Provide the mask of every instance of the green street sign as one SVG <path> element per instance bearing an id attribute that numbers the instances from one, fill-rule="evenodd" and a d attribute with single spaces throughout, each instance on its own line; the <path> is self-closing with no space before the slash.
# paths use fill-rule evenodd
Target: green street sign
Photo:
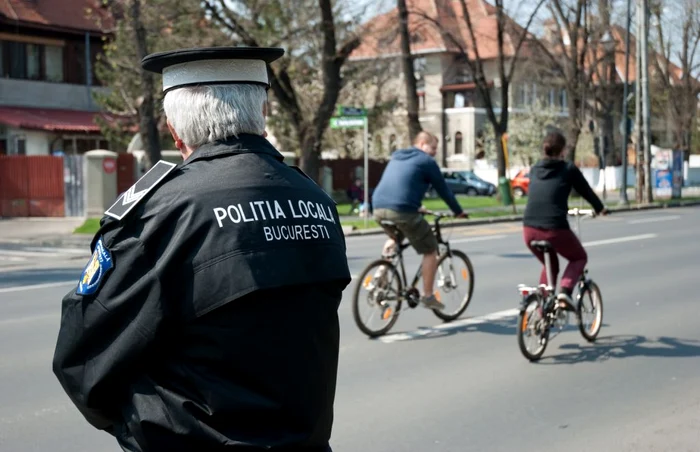
<path id="1" fill-rule="evenodd" d="M 350 107 L 346 106 L 338 105 L 337 110 L 337 116 L 346 116 L 362 117 L 367 116 L 367 109 L 359 107 Z"/>
<path id="2" fill-rule="evenodd" d="M 363 128 L 364 127 L 366 119 L 365 117 L 331 117 L 330 120 L 330 125 L 331 129 Z"/>

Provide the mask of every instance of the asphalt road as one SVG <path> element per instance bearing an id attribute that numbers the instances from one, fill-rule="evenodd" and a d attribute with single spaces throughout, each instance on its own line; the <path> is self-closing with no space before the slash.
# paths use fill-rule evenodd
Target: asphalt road
<path id="1" fill-rule="evenodd" d="M 605 305 L 603 329 L 596 345 L 587 344 L 574 327 L 553 339 L 539 364 L 528 363 L 520 354 L 514 333 L 518 283 L 535 283 L 540 269 L 522 243 L 519 223 L 452 229 L 447 233 L 456 247 L 468 253 L 475 267 L 476 283 L 473 300 L 463 318 L 446 326 L 422 307 L 404 312 L 390 335 L 370 341 L 354 326 L 349 305 L 353 287 L 348 287 L 340 310 L 342 338 L 333 445 L 335 451 L 527 451 L 538 452 L 583 451 L 700 451 L 700 302 L 696 284 L 700 272 L 699 207 L 620 214 L 583 222 L 583 239 L 589 255 L 590 275 L 600 284 Z M 51 360 L 59 319 L 60 299 L 71 287 L 63 281 L 75 280 L 84 261 L 65 251 L 46 251 L 58 256 L 34 258 L 0 268 L 0 451 L 105 452 L 119 450 L 112 438 L 91 428 L 74 409 L 51 373 Z M 348 238 L 349 262 L 355 274 L 379 254 L 383 237 Z M 413 273 L 418 261 L 411 252 L 407 269 Z M 0 245 L 0 256 L 9 251 Z"/>

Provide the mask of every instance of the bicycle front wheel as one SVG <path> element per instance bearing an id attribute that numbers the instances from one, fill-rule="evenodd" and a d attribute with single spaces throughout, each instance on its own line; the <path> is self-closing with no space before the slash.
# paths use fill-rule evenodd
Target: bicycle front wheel
<path id="1" fill-rule="evenodd" d="M 401 294 L 402 290 L 402 282 L 395 266 L 386 260 L 380 259 L 369 264 L 361 274 L 355 288 L 352 306 L 354 320 L 359 329 L 368 336 L 373 338 L 386 334 L 397 321 L 402 302 Z M 373 320 L 378 320 L 378 326 L 373 326 Z M 367 308 L 369 314 L 362 312 Z"/>
<path id="2" fill-rule="evenodd" d="M 590 281 L 580 294 L 578 298 L 577 311 L 579 329 L 583 337 L 590 342 L 594 342 L 598 335 L 602 326 L 603 310 L 603 302 L 599 287 L 594 282 Z"/>
<path id="3" fill-rule="evenodd" d="M 438 266 L 435 277 L 436 291 L 436 298 L 444 304 L 445 308 L 442 310 L 432 309 L 436 316 L 445 321 L 451 321 L 457 319 L 467 309 L 472 297 L 474 286 L 474 272 L 472 264 L 466 254 L 458 250 L 451 250 L 451 252 L 442 256 L 438 261 Z"/>

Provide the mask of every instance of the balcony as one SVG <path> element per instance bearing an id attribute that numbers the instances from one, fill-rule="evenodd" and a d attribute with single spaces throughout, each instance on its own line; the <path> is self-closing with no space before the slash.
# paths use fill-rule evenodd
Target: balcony
<path id="1" fill-rule="evenodd" d="M 99 111 L 98 106 L 89 94 L 87 86 L 80 85 L 16 79 L 0 79 L 0 105 L 40 108 L 52 108 L 88 111 Z M 92 91 L 99 90 L 105 93 L 108 88 L 96 87 Z"/>

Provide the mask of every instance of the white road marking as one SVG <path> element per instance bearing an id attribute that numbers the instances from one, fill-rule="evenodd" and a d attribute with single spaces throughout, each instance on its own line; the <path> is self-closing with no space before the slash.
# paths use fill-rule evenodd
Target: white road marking
<path id="1" fill-rule="evenodd" d="M 449 243 L 452 244 L 458 243 L 477 242 L 495 240 L 502 239 L 508 237 L 505 235 L 493 235 L 491 236 L 476 237 L 461 239 L 453 240 L 449 240 Z"/>
<path id="2" fill-rule="evenodd" d="M 588 242 L 583 243 L 584 248 L 589 247 L 601 246 L 604 245 L 620 243 L 656 238 L 658 234 L 643 234 L 641 235 L 622 237 L 612 239 L 608 239 Z"/>
<path id="3" fill-rule="evenodd" d="M 644 218 L 633 220 L 629 220 L 627 224 L 639 224 L 659 222 L 676 220 L 682 218 L 681 216 L 677 215 L 671 215 L 673 216 L 651 217 Z"/>
<path id="4" fill-rule="evenodd" d="M 56 252 L 60 254 L 67 254 L 88 255 L 92 254 L 89 247 L 81 248 L 45 247 L 26 247 L 25 250 L 31 251 L 35 251 L 43 253 L 52 253 Z"/>
<path id="5" fill-rule="evenodd" d="M 442 332 L 460 328 L 465 326 L 485 323 L 489 321 L 498 320 L 517 316 L 519 310 L 515 308 L 481 316 L 440 324 L 433 327 L 423 328 L 417 330 L 401 333 L 390 334 L 380 337 L 379 340 L 385 343 L 391 343 L 410 340 L 420 337 L 427 336 Z"/>
<path id="6" fill-rule="evenodd" d="M 20 292 L 21 291 L 47 288 L 60 287 L 71 285 L 77 285 L 77 279 L 73 280 L 60 282 L 40 284 L 19 286 L 10 287 L 4 288 L 0 288 L 0 293 Z"/>
<path id="7" fill-rule="evenodd" d="M 30 251 L 14 250 L 2 249 L 0 251 L 0 255 L 14 256 L 25 257 L 56 257 L 60 256 L 60 253 L 52 252 L 44 252 Z"/>
<path id="8" fill-rule="evenodd" d="M 35 322 L 39 321 L 54 321 L 60 319 L 60 312 L 55 312 L 57 313 L 39 315 L 29 316 L 16 318 L 4 319 L 0 320 L 0 326 L 6 326 L 14 324 L 22 324 Z"/>
<path id="9" fill-rule="evenodd" d="M 22 261 L 26 261 L 27 259 L 23 257 L 11 256 L 3 256 L 1 253 L 0 256 L 0 261 L 9 261 L 13 262 Z"/>

